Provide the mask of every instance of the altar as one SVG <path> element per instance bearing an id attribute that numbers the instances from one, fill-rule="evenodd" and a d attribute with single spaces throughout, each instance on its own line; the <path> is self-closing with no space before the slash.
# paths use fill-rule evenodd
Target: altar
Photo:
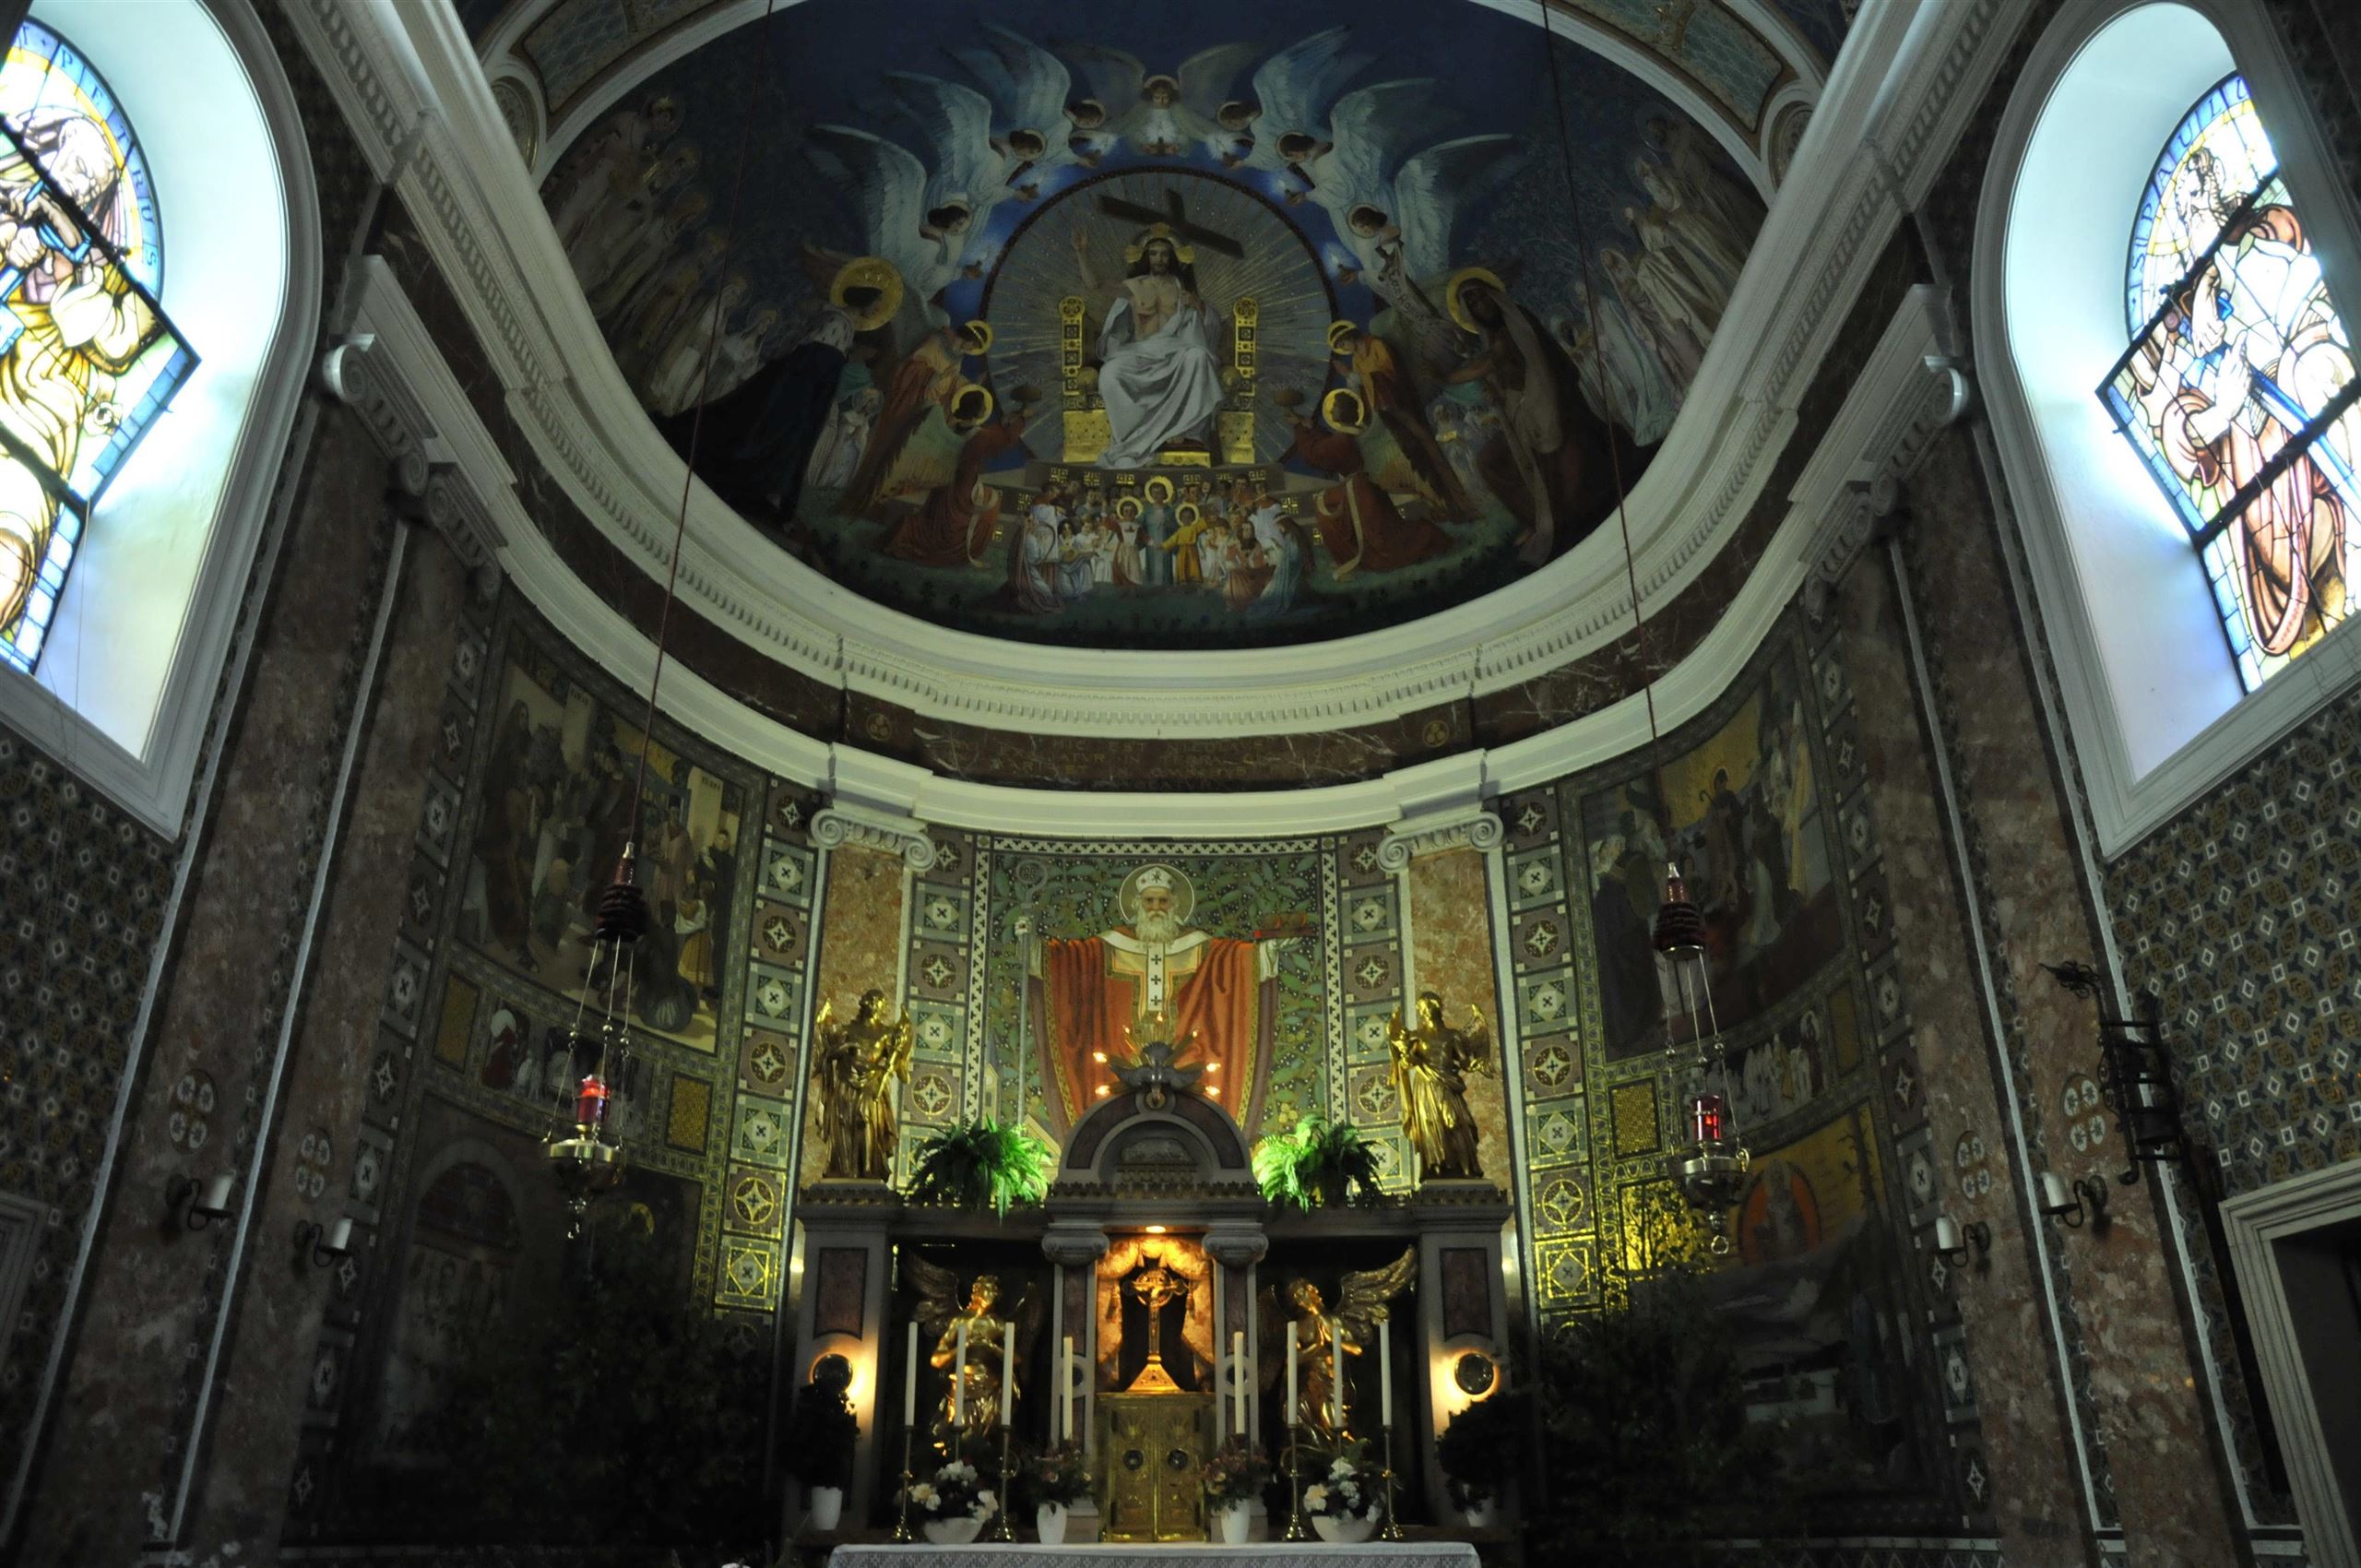
<path id="1" fill-rule="evenodd" d="M 1277 1559 L 1300 1562 L 1306 1568 L 1476 1568 L 1479 1559 L 1472 1544 L 1454 1541 L 1406 1542 L 1372 1541 L 1359 1544 L 1297 1543 L 1257 1543 L 1240 1546 L 1217 1546 L 1202 1543 L 1127 1546 L 980 1542 L 954 1548 L 927 1544 L 837 1546 L 829 1557 L 829 1568 L 1016 1568 L 1038 1562 L 1062 1568 L 1121 1568 L 1144 1562 L 1157 1568 L 1243 1568 L 1246 1564 Z"/>
<path id="2" fill-rule="evenodd" d="M 881 1181 L 831 1179 L 807 1184 L 800 1205 L 805 1273 L 794 1316 L 799 1367 L 844 1359 L 859 1431 L 843 1505 L 848 1533 L 919 1529 L 929 1509 L 963 1509 L 976 1489 L 1015 1490 L 1020 1505 L 989 1526 L 1003 1538 L 963 1548 L 842 1546 L 843 1568 L 896 1550 L 1005 1562 L 1013 1550 L 1086 1559 L 1113 1550 L 1211 1563 L 1264 1552 L 1385 1563 L 1473 1563 L 1466 1545 L 1382 1538 L 1361 1547 L 1311 1543 L 1306 1513 L 1340 1497 L 1362 1518 L 1446 1535 L 1473 1533 L 1438 1464 L 1437 1439 L 1457 1414 L 1506 1385 L 1509 1306 L 1501 1256 L 1506 1196 L 1482 1178 L 1437 1175 L 1399 1199 L 1295 1211 L 1264 1200 L 1240 1126 L 1169 1038 L 1149 1035 L 1066 1136 L 1044 1202 L 1002 1214 L 909 1204 Z M 1026 1543 L 1036 1466 L 1053 1461 L 1074 1490 L 1071 1546 Z M 1208 1487 L 1227 1477 L 1221 1497 L 1252 1532 L 1244 1544 L 1206 1547 L 1216 1522 Z"/>

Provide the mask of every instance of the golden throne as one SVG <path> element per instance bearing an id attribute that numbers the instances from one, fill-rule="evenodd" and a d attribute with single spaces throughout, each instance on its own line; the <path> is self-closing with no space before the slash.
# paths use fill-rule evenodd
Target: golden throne
<path id="1" fill-rule="evenodd" d="M 1168 449 L 1158 454 L 1155 467 L 1249 466 L 1255 462 L 1254 415 L 1259 303 L 1249 296 L 1236 301 L 1231 313 L 1230 374 L 1225 376 L 1225 405 L 1216 417 L 1215 445 L 1218 454 L 1193 449 Z M 1082 295 L 1068 295 L 1059 303 L 1063 445 L 1062 461 L 1070 465 L 1094 465 L 1111 439 L 1108 414 L 1094 386 L 1086 385 L 1086 301 Z"/>

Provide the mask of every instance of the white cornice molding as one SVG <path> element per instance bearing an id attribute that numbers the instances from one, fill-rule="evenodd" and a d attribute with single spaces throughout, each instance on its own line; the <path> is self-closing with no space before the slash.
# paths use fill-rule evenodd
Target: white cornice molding
<path id="1" fill-rule="evenodd" d="M 841 799 L 814 814 L 810 826 L 813 842 L 830 850 L 848 846 L 872 849 L 901 858 L 913 871 L 925 872 L 936 862 L 940 849 L 927 834 L 927 825 L 913 817 L 881 813 Z"/>
<path id="2" fill-rule="evenodd" d="M 789 558 L 696 483 L 681 564 L 682 603 L 743 643 L 814 681 L 890 700 L 935 719 L 1029 732 L 1149 738 L 1302 733 L 1378 722 L 1534 679 L 1622 636 L 1631 613 L 1612 520 L 1544 571 L 1477 601 L 1387 631 L 1283 649 L 1169 655 L 1042 647 L 948 631 L 865 600 Z M 290 10 L 349 113 L 370 123 L 365 143 L 388 169 L 407 126 L 417 126 L 416 147 L 394 178 L 507 390 L 509 409 L 548 469 L 608 541 L 658 581 L 667 574 L 683 468 L 631 397 L 577 290 L 526 288 L 524 279 L 570 275 L 481 72 L 445 7 L 420 0 L 290 0 Z M 1696 578 L 1748 515 L 1794 425 L 1794 406 L 1900 218 L 1892 159 L 1936 160 L 1935 121 L 2000 15 L 2022 0 L 1941 6 L 1870 6 L 1855 29 L 1685 409 L 1629 506 L 1643 600 L 1655 610 Z M 502 560 L 535 603 L 580 610 L 554 550 L 508 548 Z M 1742 592 L 1717 636 L 1743 603 L 1774 616 L 1784 600 Z M 408 30 L 398 40 L 374 36 L 391 17 Z M 1885 90 L 1897 78 L 1916 82 L 1919 99 Z"/>

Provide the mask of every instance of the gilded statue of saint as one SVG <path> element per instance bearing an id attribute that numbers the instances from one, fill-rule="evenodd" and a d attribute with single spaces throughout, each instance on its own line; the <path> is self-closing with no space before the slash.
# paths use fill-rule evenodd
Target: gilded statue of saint
<path id="1" fill-rule="evenodd" d="M 1018 1298 L 1012 1319 L 1000 1311 L 1001 1283 L 996 1275 L 980 1275 L 971 1282 L 964 1306 L 958 1304 L 957 1277 L 952 1270 L 907 1253 L 902 1265 L 921 1296 L 916 1314 L 924 1330 L 935 1337 L 928 1364 L 944 1375 L 939 1412 L 932 1428 L 947 1452 L 955 1452 L 958 1441 L 987 1438 L 999 1423 L 1004 1400 L 1012 1406 L 1021 1392 L 1014 1378 L 1007 1388 L 1002 1386 L 1004 1336 L 1014 1336 L 1020 1368 L 1042 1317 L 1039 1301 L 1029 1289 Z M 966 1328 L 964 1363 L 959 1355 L 962 1325 Z"/>
<path id="2" fill-rule="evenodd" d="M 826 1157 L 825 1177 L 887 1180 L 896 1143 L 896 1087 L 909 1077 L 913 1035 L 907 1012 L 897 1024 L 886 1022 L 884 992 L 872 988 L 862 994 L 854 1018 L 839 1026 L 832 1022 L 831 1004 L 824 1003 L 813 1023 L 821 1049 L 817 1067 L 821 1090 L 821 1117 Z"/>
<path id="3" fill-rule="evenodd" d="M 1286 1295 L 1293 1314 L 1281 1312 L 1275 1293 L 1266 1285 L 1256 1308 L 1264 1338 L 1261 1354 L 1264 1387 L 1284 1374 L 1287 1362 L 1285 1337 L 1287 1323 L 1294 1323 L 1299 1383 L 1298 1396 L 1300 1421 L 1316 1445 L 1334 1447 L 1350 1440 L 1350 1377 L 1341 1396 L 1335 1379 L 1339 1348 L 1344 1357 L 1358 1357 L 1377 1339 L 1377 1324 L 1389 1318 L 1390 1301 L 1408 1287 L 1417 1270 L 1416 1248 L 1408 1248 L 1394 1261 L 1377 1269 L 1347 1273 L 1340 1278 L 1337 1302 L 1330 1310 L 1317 1286 L 1300 1277 L 1288 1285 Z"/>
<path id="4" fill-rule="evenodd" d="M 1408 1029 L 1398 1008 L 1388 1027 L 1393 1082 L 1399 1100 L 1403 1128 L 1418 1158 L 1424 1177 L 1478 1178 L 1478 1133 L 1470 1113 L 1465 1092 L 1467 1075 L 1491 1072 L 1489 1034 L 1478 1009 L 1469 1007 L 1470 1028 L 1461 1029 L 1446 1023 L 1442 997 L 1430 991 L 1421 992 L 1417 1001 L 1418 1028 Z"/>

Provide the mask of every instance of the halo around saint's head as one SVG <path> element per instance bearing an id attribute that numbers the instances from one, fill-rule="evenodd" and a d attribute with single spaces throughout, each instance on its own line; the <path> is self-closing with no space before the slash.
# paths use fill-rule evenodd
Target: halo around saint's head
<path id="1" fill-rule="evenodd" d="M 962 328 L 966 350 L 970 355 L 979 356 L 988 352 L 994 339 L 993 330 L 990 325 L 979 318 L 966 323 Z"/>
<path id="2" fill-rule="evenodd" d="M 1323 420 L 1332 430 L 1349 435 L 1357 435 L 1366 428 L 1366 410 L 1358 392 L 1347 387 L 1338 387 L 1328 392 L 1322 401 L 1321 409 Z"/>
<path id="3" fill-rule="evenodd" d="M 1158 222 L 1141 232 L 1133 244 L 1125 248 L 1126 264 L 1135 264 L 1143 258 L 1147 244 L 1160 238 L 1172 247 L 1177 263 L 1182 266 L 1193 266 L 1195 259 L 1193 247 L 1181 243 L 1169 224 Z"/>
<path id="4" fill-rule="evenodd" d="M 1453 273 L 1447 281 L 1445 291 L 1447 305 L 1453 320 L 1465 331 L 1481 336 L 1483 328 L 1471 317 L 1462 299 L 1463 287 L 1471 283 L 1486 286 L 1496 292 L 1506 293 L 1506 287 L 1493 271 L 1480 267 L 1469 267 Z"/>
<path id="5" fill-rule="evenodd" d="M 1142 885 L 1160 885 L 1169 890 L 1172 901 L 1172 912 L 1177 922 L 1185 925 L 1192 915 L 1195 898 L 1193 885 L 1187 875 L 1175 867 L 1165 863 L 1154 863 L 1136 868 L 1125 877 L 1118 891 L 1119 918 L 1126 924 L 1134 923 L 1138 917 L 1138 896 Z"/>
<path id="6" fill-rule="evenodd" d="M 1359 333 L 1359 327 L 1349 320 L 1339 319 L 1333 322 L 1328 329 L 1327 342 L 1332 352 L 1342 353 L 1352 339 Z"/>
<path id="7" fill-rule="evenodd" d="M 1135 496 L 1124 495 L 1118 500 L 1115 506 L 1115 512 L 1118 517 L 1128 519 L 1137 517 L 1143 510 L 1140 500 Z"/>
<path id="8" fill-rule="evenodd" d="M 962 382 L 955 391 L 949 403 L 954 418 L 965 422 L 981 422 L 991 417 L 994 407 L 993 396 L 989 387 L 975 382 Z"/>
<path id="9" fill-rule="evenodd" d="M 1175 511 L 1175 520 L 1183 529 L 1196 521 L 1203 516 L 1201 508 L 1195 504 L 1183 502 Z"/>
<path id="10" fill-rule="evenodd" d="M 831 280 L 830 302 L 851 315 L 856 330 L 866 332 L 883 325 L 898 312 L 904 294 L 904 282 L 896 266 L 880 256 L 862 256 L 845 263 Z M 847 302 L 852 290 L 873 290 L 875 297 L 864 306 L 856 307 Z"/>
<path id="11" fill-rule="evenodd" d="M 1169 478 L 1163 475 L 1155 475 L 1148 480 L 1144 488 L 1145 496 L 1150 503 L 1160 505 L 1169 502 L 1174 494 L 1174 487 Z"/>

